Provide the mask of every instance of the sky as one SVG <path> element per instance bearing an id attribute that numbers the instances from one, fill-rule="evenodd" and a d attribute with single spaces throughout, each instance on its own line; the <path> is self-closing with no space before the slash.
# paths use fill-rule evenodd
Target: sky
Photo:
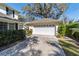
<path id="1" fill-rule="evenodd" d="M 68 3 L 68 8 L 67 9 L 64 13 L 64 15 L 65 15 L 70 19 L 77 19 L 75 20 L 79 19 L 79 3 Z M 27 3 L 6 3 L 6 4 L 19 11 L 22 12 L 22 10 L 21 10 L 23 6 L 27 5 Z"/>
<path id="2" fill-rule="evenodd" d="M 19 10 L 17 11 L 22 12 L 22 7 L 26 6 L 28 4 L 26 3 L 6 3 L 7 5 L 15 9 L 15 10 Z"/>
<path id="3" fill-rule="evenodd" d="M 68 4 L 68 9 L 64 12 L 65 16 L 66 14 L 68 18 L 73 19 L 77 19 L 75 20 L 79 19 L 79 3 L 70 3 L 72 4 Z"/>

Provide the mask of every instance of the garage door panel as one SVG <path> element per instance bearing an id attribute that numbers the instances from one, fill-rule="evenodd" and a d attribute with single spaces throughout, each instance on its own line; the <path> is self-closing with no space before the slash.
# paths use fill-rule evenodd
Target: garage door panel
<path id="1" fill-rule="evenodd" d="M 34 27 L 33 30 L 33 34 L 46 35 L 55 35 L 55 27 Z"/>

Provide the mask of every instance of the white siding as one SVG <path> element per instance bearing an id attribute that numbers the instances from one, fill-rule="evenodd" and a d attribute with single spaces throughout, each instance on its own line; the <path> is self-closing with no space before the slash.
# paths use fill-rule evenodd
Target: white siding
<path id="1" fill-rule="evenodd" d="M 18 19 L 18 15 L 15 14 L 14 17 L 16 19 Z"/>
<path id="2" fill-rule="evenodd" d="M 2 9 L 0 9 L 0 12 L 4 14 L 6 14 L 6 11 Z"/>
<path id="3" fill-rule="evenodd" d="M 55 26 L 51 26 L 53 27 L 28 27 L 33 30 L 33 33 L 32 34 L 45 35 L 55 35 Z"/>
<path id="4" fill-rule="evenodd" d="M 0 9 L 0 12 L 4 14 L 6 14 L 6 11 L 2 9 Z M 15 14 L 14 17 L 14 19 L 18 19 L 18 15 Z M 12 14 L 8 16 L 11 18 L 13 18 L 13 14 Z"/>
<path id="5" fill-rule="evenodd" d="M 13 14 L 11 14 L 8 16 L 14 19 L 17 19 L 18 21 L 18 15 L 14 14 L 14 18 L 13 15 Z"/>
<path id="6" fill-rule="evenodd" d="M 20 29 L 24 29 L 24 28 L 23 24 L 19 23 L 18 26 L 19 31 Z"/>

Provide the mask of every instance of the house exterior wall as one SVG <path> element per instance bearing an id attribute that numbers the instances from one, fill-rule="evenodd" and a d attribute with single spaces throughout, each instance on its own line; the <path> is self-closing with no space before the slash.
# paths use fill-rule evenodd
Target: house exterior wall
<path id="1" fill-rule="evenodd" d="M 6 14 L 6 11 L 2 9 L 0 9 L 0 12 L 4 14 Z"/>
<path id="2" fill-rule="evenodd" d="M 33 32 L 32 33 L 34 36 L 35 34 L 42 35 L 55 35 L 57 30 L 57 27 L 56 26 L 48 27 L 34 27 L 30 26 L 29 29 L 32 29 Z M 56 29 L 55 30 L 55 28 L 56 28 Z"/>
<path id="3" fill-rule="evenodd" d="M 15 14 L 14 16 L 16 16 L 14 18 L 18 20 L 18 15 Z"/>
<path id="4" fill-rule="evenodd" d="M 18 15 L 15 14 L 13 18 L 13 14 L 10 14 L 9 17 L 14 19 L 18 20 Z"/>
<path id="5" fill-rule="evenodd" d="M 19 23 L 18 26 L 18 30 L 23 29 L 24 29 L 24 27 L 23 23 Z"/>
<path id="6" fill-rule="evenodd" d="M 9 25 L 9 30 L 16 30 L 16 26 L 15 23 L 9 23 L 8 27 Z"/>
<path id="7" fill-rule="evenodd" d="M 23 24 L 19 23 L 17 23 L 17 29 L 16 27 L 16 23 L 7 23 L 7 29 L 10 30 L 19 30 L 24 29 Z"/>
<path id="8" fill-rule="evenodd" d="M 5 16 L 2 17 L 8 17 L 11 18 L 11 20 L 6 18 L 0 18 L 0 30 L 4 31 L 3 30 L 16 30 L 16 27 L 17 27 L 17 29 L 22 29 L 23 28 L 23 25 L 18 25 L 19 23 L 18 21 L 15 21 L 13 19 L 15 19 L 18 20 L 18 14 L 15 13 L 14 11 L 14 17 L 13 17 L 13 11 L 10 10 L 12 12 L 9 14 L 6 13 L 8 11 L 4 10 L 4 9 L 0 8 L 0 12 L 2 15 L 0 16 L 5 15 Z M 17 23 L 17 26 L 16 26 L 16 23 Z M 6 8 L 5 6 L 4 8 Z M 5 26 L 7 26 L 5 27 Z M 5 28 L 6 28 L 6 29 Z"/>
<path id="9" fill-rule="evenodd" d="M 18 30 L 18 27 L 16 29 L 16 24 L 18 25 L 18 23 L 9 23 L 5 22 L 0 22 L 0 31 L 11 30 Z"/>
<path id="10" fill-rule="evenodd" d="M 13 14 L 9 14 L 11 15 L 6 15 L 9 16 L 11 18 L 18 20 L 18 15 L 16 14 L 15 13 L 13 18 Z M 6 14 L 6 10 L 0 9 L 0 12 L 4 14 Z"/>
<path id="11" fill-rule="evenodd" d="M 5 22 L 0 22 L 0 31 L 8 30 L 7 29 L 7 23 Z"/>

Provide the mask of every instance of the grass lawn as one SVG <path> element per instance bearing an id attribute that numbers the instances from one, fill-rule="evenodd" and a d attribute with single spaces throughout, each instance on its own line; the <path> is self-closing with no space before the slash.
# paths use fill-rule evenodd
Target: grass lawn
<path id="1" fill-rule="evenodd" d="M 61 45 L 64 50 L 65 54 L 68 56 L 79 56 L 79 46 L 72 41 L 64 40 L 59 40 L 60 45 Z"/>

